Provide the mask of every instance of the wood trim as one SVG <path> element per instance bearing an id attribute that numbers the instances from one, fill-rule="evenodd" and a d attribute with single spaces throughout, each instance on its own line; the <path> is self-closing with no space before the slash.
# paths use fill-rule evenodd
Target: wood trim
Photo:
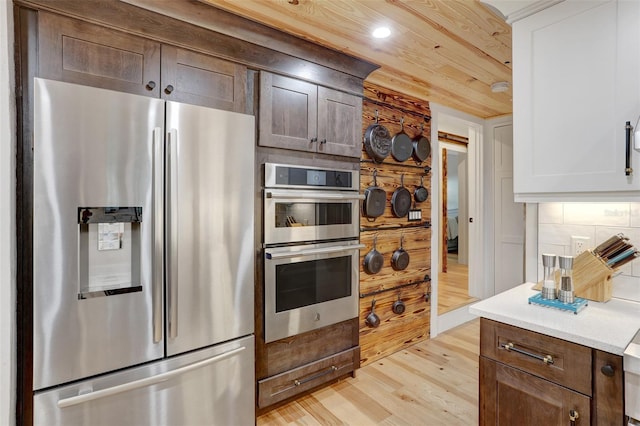
<path id="1" fill-rule="evenodd" d="M 624 423 L 624 400 L 623 361 L 622 357 L 609 353 L 598 350 L 593 350 L 593 391 L 594 425 L 600 426 L 609 425 L 619 425 Z M 605 375 L 601 369 L 606 366 L 612 367 L 613 376 L 611 377 Z"/>
<path id="2" fill-rule="evenodd" d="M 16 316 L 17 320 L 16 343 L 17 370 L 16 375 L 16 425 L 21 426 L 33 425 L 33 310 L 32 306 L 33 294 L 33 151 L 32 143 L 33 137 L 33 80 L 37 73 L 38 66 L 37 53 L 37 14 L 32 11 L 14 6 L 16 53 L 15 57 L 16 63 L 17 126 L 16 169 L 16 248 L 17 254 L 16 287 Z"/>
<path id="3" fill-rule="evenodd" d="M 228 12 L 210 3 L 206 4 L 202 1 L 172 2 L 159 2 L 155 0 L 120 0 L 139 7 L 201 27 L 245 41 L 262 46 L 267 46 L 277 51 L 318 63 L 337 70 L 363 79 L 380 66 L 375 64 L 315 43 L 308 41 L 259 23 Z"/>
<path id="4" fill-rule="evenodd" d="M 469 138 L 467 137 L 457 135 L 449 133 L 438 131 L 438 137 L 439 141 L 445 142 L 466 147 L 468 146 L 469 142 Z"/>
<path id="5" fill-rule="evenodd" d="M 441 240 L 442 244 L 441 261 L 441 272 L 447 272 L 447 257 L 448 251 L 447 236 L 448 222 L 447 199 L 447 177 L 448 173 L 447 164 L 447 153 L 446 149 L 441 149 L 442 163 L 442 222 L 441 233 L 442 231 Z"/>
<path id="6" fill-rule="evenodd" d="M 14 3 L 39 10 L 45 10 L 157 41 L 243 64 L 251 68 L 270 71 L 320 84 L 362 96 L 363 77 L 346 73 L 341 69 L 355 67 L 359 60 L 292 36 L 288 36 L 276 30 L 209 6 L 198 5 L 197 1 L 191 0 L 184 2 L 155 2 L 164 6 L 171 6 L 175 3 L 187 8 L 205 7 L 207 19 L 215 22 L 216 28 L 229 28 L 226 34 L 153 12 L 119 1 L 49 0 L 16 0 Z M 299 56 L 275 50 L 269 44 L 269 40 L 281 40 L 283 44 L 277 44 L 278 48 L 289 44 L 298 48 Z M 254 30 L 263 35 L 252 43 L 237 37 L 249 33 Z M 373 65 L 369 64 L 369 72 L 374 70 Z"/>

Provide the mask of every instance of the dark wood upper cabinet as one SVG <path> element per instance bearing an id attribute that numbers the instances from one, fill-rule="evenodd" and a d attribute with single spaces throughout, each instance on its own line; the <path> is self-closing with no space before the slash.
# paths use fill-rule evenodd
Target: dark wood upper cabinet
<path id="1" fill-rule="evenodd" d="M 45 12 L 38 12 L 39 24 L 39 77 L 149 96 L 158 97 L 160 92 L 160 44 L 143 38 L 116 31 L 99 26 Z"/>
<path id="2" fill-rule="evenodd" d="M 318 91 L 318 152 L 337 155 L 360 158 L 362 149 L 361 143 L 362 137 L 362 98 L 342 92 L 319 86 Z"/>
<path id="3" fill-rule="evenodd" d="M 359 158 L 361 153 L 361 139 L 362 99 L 357 96 L 295 79 L 261 71 L 260 84 L 260 128 L 259 145 L 302 151 L 314 152 Z"/>
<path id="4" fill-rule="evenodd" d="M 161 94 L 162 99 L 245 113 L 247 76 L 247 70 L 245 66 L 188 50 L 162 44 L 162 71 Z"/>
<path id="5" fill-rule="evenodd" d="M 238 112 L 245 112 L 246 98 L 247 70 L 245 66 L 207 55 L 150 40 L 89 23 L 44 12 L 39 12 L 39 76 L 46 78 L 170 100 Z"/>

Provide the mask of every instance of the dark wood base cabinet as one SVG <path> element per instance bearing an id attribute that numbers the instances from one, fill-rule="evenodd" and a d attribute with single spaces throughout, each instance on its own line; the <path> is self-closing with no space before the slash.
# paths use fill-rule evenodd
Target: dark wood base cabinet
<path id="1" fill-rule="evenodd" d="M 349 374 L 353 375 L 360 363 L 360 347 L 358 343 L 358 317 L 318 329 L 265 344 L 260 341 L 257 346 L 256 367 L 258 414 L 262 414 L 291 399 Z"/>
<path id="2" fill-rule="evenodd" d="M 480 389 L 479 423 L 484 426 L 510 424 L 537 426 L 542 425 L 599 425 L 624 425 L 622 357 L 552 337 L 482 318 L 481 323 L 479 375 Z"/>

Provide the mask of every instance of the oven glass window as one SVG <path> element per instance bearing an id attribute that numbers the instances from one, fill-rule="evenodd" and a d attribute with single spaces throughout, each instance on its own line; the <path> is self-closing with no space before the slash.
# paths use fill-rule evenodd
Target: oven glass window
<path id="1" fill-rule="evenodd" d="M 351 268 L 352 256 L 344 256 L 324 259 L 286 264 L 276 266 L 276 312 L 280 312 L 341 298 L 351 296 Z"/>
<path id="2" fill-rule="evenodd" d="M 352 224 L 352 203 L 283 203 L 276 203 L 275 228 L 302 226 L 344 225 Z"/>

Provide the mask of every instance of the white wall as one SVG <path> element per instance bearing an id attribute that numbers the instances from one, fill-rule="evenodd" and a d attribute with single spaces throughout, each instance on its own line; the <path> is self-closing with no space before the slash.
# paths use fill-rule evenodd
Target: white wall
<path id="1" fill-rule="evenodd" d="M 12 2 L 8 0 L 0 0 L 0 236 L 0 403 L 0 425 L 11 425 L 15 423 L 15 350 L 16 346 L 15 331 L 15 226 L 14 220 L 15 201 L 15 109 L 13 53 L 13 16 Z"/>

